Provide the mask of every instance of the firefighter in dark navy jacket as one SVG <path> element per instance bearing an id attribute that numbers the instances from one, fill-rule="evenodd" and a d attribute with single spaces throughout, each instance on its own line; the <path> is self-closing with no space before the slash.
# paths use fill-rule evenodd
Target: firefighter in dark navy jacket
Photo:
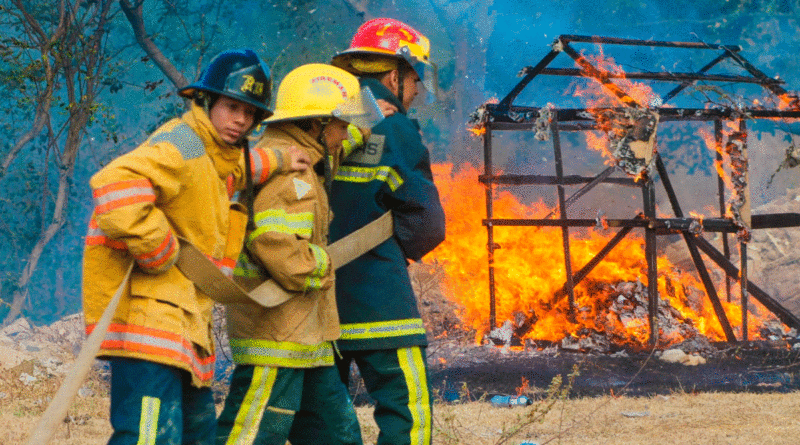
<path id="1" fill-rule="evenodd" d="M 389 209 L 394 215 L 394 236 L 371 251 L 336 271 L 336 293 L 341 325 L 341 339 L 337 342 L 342 353 L 337 362 L 342 380 L 348 383 L 351 362 L 355 361 L 371 397 L 376 400 L 375 419 L 380 429 L 378 444 L 430 444 L 432 407 L 425 353 L 427 343 L 425 329 L 419 312 L 407 269 L 408 260 L 419 260 L 445 239 L 445 216 L 431 173 L 429 153 L 422 142 L 417 124 L 406 116 L 406 112 L 415 99 L 434 91 L 434 66 L 428 61 L 430 52 L 428 39 L 406 24 L 396 20 L 383 18 L 368 21 L 359 28 L 352 40 L 351 47 L 335 56 L 331 63 L 359 76 L 362 86 L 368 86 L 379 100 L 383 100 L 397 108 L 397 112 L 389 116 L 376 126 L 367 141 L 346 158 L 335 177 L 330 201 L 334 216 L 330 231 L 332 243 L 375 219 Z"/>

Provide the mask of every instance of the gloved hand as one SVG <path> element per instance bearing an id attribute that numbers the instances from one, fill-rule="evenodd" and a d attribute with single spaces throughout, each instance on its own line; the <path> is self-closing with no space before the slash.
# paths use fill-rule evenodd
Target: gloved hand
<path id="1" fill-rule="evenodd" d="M 343 158 L 345 158 L 351 153 L 361 147 L 365 145 L 365 140 L 368 138 L 369 134 L 366 135 L 366 137 L 358 127 L 352 124 L 348 124 L 347 130 L 348 134 L 348 138 L 342 142 L 343 150 L 344 148 Z"/>

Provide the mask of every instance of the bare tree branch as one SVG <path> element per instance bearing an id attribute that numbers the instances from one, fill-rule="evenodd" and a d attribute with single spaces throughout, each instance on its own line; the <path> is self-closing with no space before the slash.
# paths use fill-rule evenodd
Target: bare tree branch
<path id="1" fill-rule="evenodd" d="M 120 5 L 126 17 L 130 23 L 136 39 L 140 46 L 164 74 L 178 89 L 188 85 L 188 82 L 181 72 L 175 68 L 171 61 L 164 56 L 162 52 L 154 43 L 145 30 L 143 16 L 143 0 L 137 0 L 133 3 L 129 0 L 120 0 Z"/>
<path id="2" fill-rule="evenodd" d="M 36 41 L 42 55 L 41 61 L 45 76 L 44 82 L 45 88 L 35 99 L 36 109 L 33 122 L 29 130 L 24 133 L 14 144 L 0 165 L 0 178 L 3 177 L 23 147 L 40 133 L 50 118 L 50 106 L 54 91 L 56 70 L 54 62 L 48 55 L 53 45 L 61 39 L 67 30 L 63 25 L 65 16 L 65 6 L 63 0 L 60 3 L 59 8 L 60 24 L 52 35 L 48 36 L 35 19 L 30 15 L 22 1 L 14 0 L 15 5 L 21 13 L 26 29 L 30 30 L 32 36 Z"/>

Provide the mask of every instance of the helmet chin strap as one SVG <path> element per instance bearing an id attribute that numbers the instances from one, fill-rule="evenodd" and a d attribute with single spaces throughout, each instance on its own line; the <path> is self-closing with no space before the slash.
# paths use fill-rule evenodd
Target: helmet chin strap
<path id="1" fill-rule="evenodd" d="M 245 135 L 241 144 L 244 150 L 245 164 L 245 179 L 246 184 L 242 199 L 247 207 L 248 211 L 247 230 L 250 231 L 255 230 L 253 202 L 254 200 L 254 187 L 252 173 L 251 160 L 250 156 L 251 152 L 248 140 Z"/>

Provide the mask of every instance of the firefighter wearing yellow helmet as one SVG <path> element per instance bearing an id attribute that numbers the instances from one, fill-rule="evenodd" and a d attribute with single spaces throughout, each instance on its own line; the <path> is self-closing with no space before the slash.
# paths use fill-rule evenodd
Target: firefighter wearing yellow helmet
<path id="1" fill-rule="evenodd" d="M 179 252 L 178 237 L 186 238 L 225 271 L 232 272 L 245 232 L 246 215 L 230 196 L 245 185 L 246 165 L 243 153 L 247 134 L 261 118 L 270 114 L 271 79 L 269 70 L 257 54 L 248 48 L 221 52 L 205 67 L 198 80 L 178 92 L 192 101 L 190 110 L 162 125 L 142 145 L 110 162 L 90 179 L 95 206 L 85 241 L 83 272 L 83 305 L 87 332 L 93 332 L 115 293 L 121 296 L 98 355 L 111 363 L 111 394 L 110 421 L 114 431 L 108 444 L 173 443 L 213 444 L 216 426 L 216 411 L 211 387 L 215 362 L 212 322 L 213 300 L 194 286 L 175 265 Z M 291 154 L 267 148 L 251 152 L 250 172 L 255 182 L 264 181 L 277 170 L 292 168 Z M 127 279 L 125 273 L 135 264 Z"/>
<path id="2" fill-rule="evenodd" d="M 227 316 L 230 344 L 236 366 L 232 376 L 230 392 L 219 420 L 218 444 L 254 443 L 283 445 L 287 439 L 293 444 L 361 444 L 360 429 L 351 401 L 334 365 L 334 342 L 340 334 L 333 284 L 333 271 L 327 251 L 330 214 L 327 189 L 341 157 L 349 123 L 367 130 L 383 117 L 370 90 L 361 88 L 356 77 L 339 68 L 322 64 L 309 64 L 296 68 L 285 76 L 278 89 L 274 114 L 265 121 L 266 128 L 256 147 L 282 148 L 296 146 L 307 153 L 314 167 L 304 172 L 289 172 L 275 176 L 258 190 L 254 203 L 255 227 L 247 234 L 244 251 L 233 274 L 238 283 L 249 291 L 272 277 L 283 289 L 301 294 L 275 308 L 264 308 L 256 304 L 228 305 Z"/>
<path id="3" fill-rule="evenodd" d="M 351 362 L 356 363 L 370 395 L 376 402 L 375 419 L 380 431 L 378 444 L 431 444 L 432 402 L 425 355 L 427 339 L 407 270 L 408 260 L 419 260 L 441 242 L 445 235 L 444 214 L 431 173 L 429 152 L 422 143 L 417 124 L 405 115 L 417 96 L 435 95 L 435 66 L 430 60 L 430 43 L 426 37 L 405 23 L 387 17 L 367 21 L 356 31 L 349 48 L 336 55 L 331 63 L 359 76 L 361 84 L 370 88 L 378 99 L 394 105 L 398 111 L 373 128 L 368 142 L 344 160 L 333 182 L 331 205 L 334 215 L 331 225 L 331 242 L 336 241 L 391 209 L 394 219 L 394 236 L 374 249 L 337 270 L 336 292 L 342 335 L 337 344 L 342 352 L 336 362 L 343 382 L 348 382 Z"/>

